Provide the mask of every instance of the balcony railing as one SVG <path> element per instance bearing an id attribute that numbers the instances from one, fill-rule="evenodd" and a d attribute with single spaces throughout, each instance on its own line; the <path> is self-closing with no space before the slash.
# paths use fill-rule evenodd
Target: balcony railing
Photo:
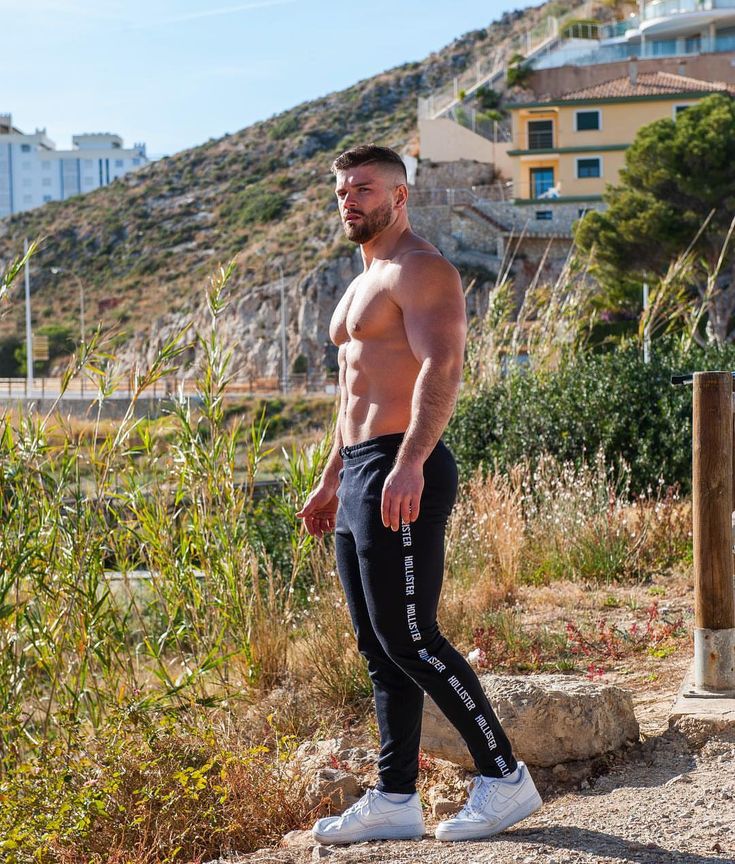
<path id="1" fill-rule="evenodd" d="M 600 37 L 603 39 L 610 39 L 619 37 L 625 35 L 629 30 L 638 28 L 639 24 L 639 20 L 638 16 L 631 16 L 624 20 L 600 26 Z"/>
<path id="2" fill-rule="evenodd" d="M 462 106 L 457 106 L 446 112 L 445 117 L 452 120 L 460 125 L 485 138 L 496 143 L 501 142 L 508 142 L 512 139 L 510 121 L 506 118 L 499 121 L 488 119 L 486 113 L 473 108 Z"/>
<path id="3" fill-rule="evenodd" d="M 735 8 L 735 0 L 655 0 L 649 4 L 646 4 L 643 10 L 643 20 L 649 20 L 668 17 L 679 14 L 709 11 L 716 9 L 726 9 Z"/>
<path id="4" fill-rule="evenodd" d="M 563 45 L 558 51 L 546 56 L 537 68 L 555 68 L 570 64 L 577 65 L 594 65 L 622 61 L 634 57 L 641 59 L 669 56 L 674 57 L 712 53 L 735 52 L 735 35 L 725 34 L 714 38 L 704 37 L 698 41 L 678 40 L 658 40 L 650 39 L 643 44 L 637 43 L 625 43 L 599 46 L 587 53 L 582 53 L 565 51 Z"/>

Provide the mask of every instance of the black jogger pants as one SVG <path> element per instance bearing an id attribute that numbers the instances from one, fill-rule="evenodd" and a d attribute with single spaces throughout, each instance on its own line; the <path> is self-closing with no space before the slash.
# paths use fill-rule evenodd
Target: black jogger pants
<path id="1" fill-rule="evenodd" d="M 386 792 L 413 793 L 416 785 L 424 691 L 428 693 L 462 735 L 481 775 L 503 777 L 514 771 L 517 765 L 509 742 L 492 709 L 471 666 L 440 632 L 436 618 L 444 566 L 444 533 L 457 491 L 457 469 L 451 452 L 441 441 L 424 464 L 424 487 L 418 519 L 395 532 L 381 524 L 381 498 L 384 481 L 393 466 L 403 434 L 379 436 L 344 448 L 335 539 L 338 571 L 343 586 L 361 654 L 366 658 L 372 683 L 381 742 L 378 788 Z"/>

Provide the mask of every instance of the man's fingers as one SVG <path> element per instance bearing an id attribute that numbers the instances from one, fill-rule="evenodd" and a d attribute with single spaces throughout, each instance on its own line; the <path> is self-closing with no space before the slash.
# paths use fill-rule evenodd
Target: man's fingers
<path id="1" fill-rule="evenodd" d="M 393 496 L 390 505 L 390 513 L 389 518 L 390 526 L 393 531 L 398 531 L 400 527 L 401 517 L 401 498 L 397 496 Z"/>
<path id="2" fill-rule="evenodd" d="M 404 497 L 401 502 L 400 509 L 400 519 L 403 524 L 407 524 L 411 521 L 412 513 L 412 499 L 409 497 Z"/>
<path id="3" fill-rule="evenodd" d="M 384 527 L 389 527 L 390 523 L 390 492 L 384 487 L 382 491 L 381 502 L 381 517 Z"/>

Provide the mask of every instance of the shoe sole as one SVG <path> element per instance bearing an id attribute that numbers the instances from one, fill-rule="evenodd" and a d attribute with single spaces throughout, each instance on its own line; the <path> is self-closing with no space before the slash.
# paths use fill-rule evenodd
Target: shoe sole
<path id="1" fill-rule="evenodd" d="M 407 828 L 385 829 L 361 833 L 347 838 L 342 838 L 331 835 L 321 835 L 312 829 L 312 835 L 315 840 L 324 845 L 344 845 L 353 843 L 377 840 L 421 840 L 426 833 L 424 826 Z"/>
<path id="2" fill-rule="evenodd" d="M 467 829 L 466 831 L 449 829 L 446 834 L 441 831 L 441 827 L 437 828 L 435 834 L 436 839 L 443 841 L 454 841 L 486 839 L 500 833 L 515 824 L 521 821 L 540 809 L 543 803 L 540 796 L 537 792 L 536 795 L 526 800 L 499 823 L 490 828 L 477 830 Z"/>

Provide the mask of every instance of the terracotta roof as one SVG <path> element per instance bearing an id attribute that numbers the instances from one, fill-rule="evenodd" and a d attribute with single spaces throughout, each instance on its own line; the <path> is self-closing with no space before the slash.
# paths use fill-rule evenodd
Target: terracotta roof
<path id="1" fill-rule="evenodd" d="M 676 74 L 658 71 L 654 73 L 638 72 L 635 85 L 631 83 L 630 76 L 624 76 L 568 93 L 554 101 L 562 101 L 607 98 L 619 98 L 660 95 L 673 95 L 698 92 L 709 93 L 721 91 L 735 95 L 735 86 L 721 81 L 706 81 Z"/>

